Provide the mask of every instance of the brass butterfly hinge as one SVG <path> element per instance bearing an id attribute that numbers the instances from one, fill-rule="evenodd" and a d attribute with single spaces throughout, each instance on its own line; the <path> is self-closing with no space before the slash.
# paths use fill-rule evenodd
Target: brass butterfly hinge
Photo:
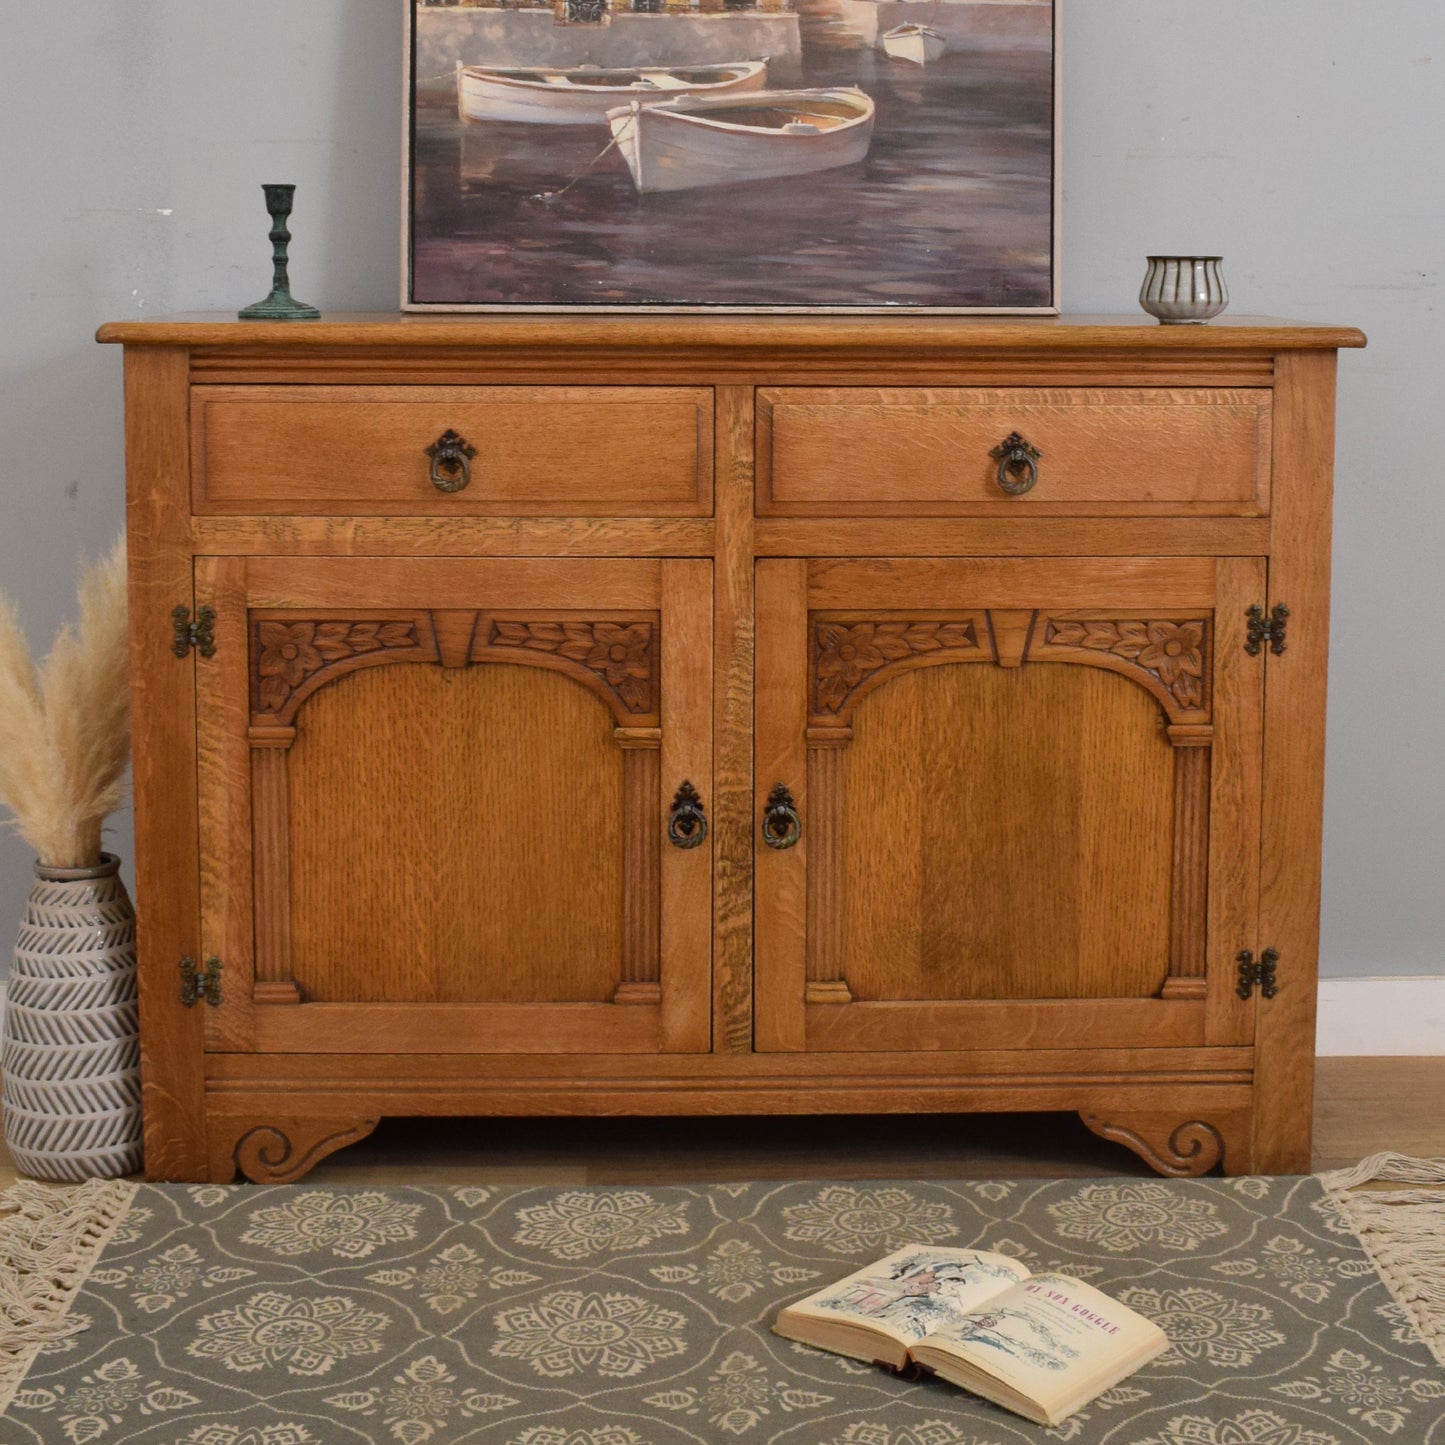
<path id="1" fill-rule="evenodd" d="M 1275 998 L 1277 991 L 1277 968 L 1279 953 L 1275 948 L 1266 948 L 1256 961 L 1252 951 L 1244 950 L 1237 955 L 1238 977 L 1236 992 L 1241 999 L 1248 1000 L 1256 988 L 1265 999 Z"/>
<path id="2" fill-rule="evenodd" d="M 222 1001 L 221 984 L 222 961 L 216 956 L 209 957 L 202 968 L 198 968 L 194 960 L 188 956 L 180 961 L 181 986 L 180 997 L 184 1006 L 190 1008 L 203 999 L 210 1007 L 218 1007 Z"/>
<path id="3" fill-rule="evenodd" d="M 1253 605 L 1247 611 L 1247 639 L 1243 649 L 1251 656 L 1258 656 L 1267 642 L 1273 655 L 1280 655 L 1287 649 L 1286 633 L 1289 610 L 1284 604 L 1275 604 L 1267 618 L 1261 605 Z"/>
<path id="4" fill-rule="evenodd" d="M 172 612 L 173 634 L 172 652 L 179 658 L 184 658 L 194 648 L 203 658 L 213 658 L 216 652 L 214 629 L 216 614 L 209 606 L 199 607 L 195 620 L 191 619 L 189 610 L 183 606 L 177 606 Z"/>

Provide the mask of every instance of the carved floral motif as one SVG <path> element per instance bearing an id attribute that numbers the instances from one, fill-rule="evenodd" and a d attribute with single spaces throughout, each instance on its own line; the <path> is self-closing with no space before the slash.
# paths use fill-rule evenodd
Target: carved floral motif
<path id="1" fill-rule="evenodd" d="M 1112 654 L 1129 660 L 1156 676 L 1182 708 L 1202 708 L 1206 624 L 1199 620 L 1178 622 L 1166 620 L 1147 621 L 1090 619 L 1083 621 L 1049 621 L 1047 639 L 1050 644 Z"/>
<path id="2" fill-rule="evenodd" d="M 417 646 L 416 625 L 410 621 L 342 621 L 260 622 L 256 625 L 255 646 L 260 711 L 283 713 L 295 691 L 316 673 L 333 664 L 361 655 L 392 649 Z"/>
<path id="3" fill-rule="evenodd" d="M 501 621 L 495 623 L 490 646 L 551 653 L 579 664 L 600 677 L 620 699 L 628 713 L 646 715 L 653 710 L 653 626 L 649 623 L 575 622 L 523 622 Z"/>
<path id="4" fill-rule="evenodd" d="M 846 623 L 820 622 L 814 626 L 814 670 L 815 706 L 819 711 L 840 714 L 852 693 L 868 678 L 895 663 L 920 655 L 946 651 L 977 650 L 978 644 L 973 621 L 902 621 Z"/>

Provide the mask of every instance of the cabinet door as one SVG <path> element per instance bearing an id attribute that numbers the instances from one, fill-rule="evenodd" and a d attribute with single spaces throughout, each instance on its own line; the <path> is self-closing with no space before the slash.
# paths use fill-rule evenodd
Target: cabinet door
<path id="1" fill-rule="evenodd" d="M 695 812 L 672 819 L 672 800 L 689 783 L 706 815 L 711 769 L 711 564 L 703 561 L 200 558 L 197 565 L 197 605 L 214 609 L 215 655 L 198 659 L 203 948 L 221 960 L 222 1004 L 206 1011 L 208 1048 L 262 1052 L 597 1053 L 706 1050 L 709 1041 L 711 848 Z"/>
<path id="2" fill-rule="evenodd" d="M 1249 1042 L 1254 1004 L 1237 996 L 1239 952 L 1256 948 L 1263 659 L 1245 654 L 1247 608 L 1265 595 L 1260 559 L 765 560 L 757 565 L 757 1043 L 762 1050 L 892 1050 L 1179 1046 Z"/>

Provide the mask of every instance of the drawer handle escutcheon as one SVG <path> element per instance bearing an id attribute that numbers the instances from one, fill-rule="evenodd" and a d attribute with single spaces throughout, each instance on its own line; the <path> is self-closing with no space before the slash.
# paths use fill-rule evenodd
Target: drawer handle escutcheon
<path id="1" fill-rule="evenodd" d="M 1041 452 L 1030 444 L 1018 433 L 1014 432 L 989 454 L 998 461 L 997 483 L 1004 492 L 1012 496 L 1024 495 L 1036 485 L 1038 478 L 1037 462 L 1041 459 Z"/>
<path id="2" fill-rule="evenodd" d="M 707 837 L 708 825 L 700 795 L 690 781 L 684 781 L 675 795 L 669 816 L 668 835 L 671 844 L 680 849 L 692 849 L 701 845 Z"/>
<path id="3" fill-rule="evenodd" d="M 476 456 L 476 449 L 454 430 L 448 428 L 439 439 L 424 450 L 431 459 L 430 479 L 440 492 L 454 493 L 463 489 L 470 483 L 470 460 Z"/>
<path id="4" fill-rule="evenodd" d="M 785 850 L 794 847 L 800 839 L 802 828 L 801 820 L 791 793 L 783 783 L 779 782 L 770 793 L 764 812 L 762 827 L 763 838 L 768 847 L 777 850 Z"/>

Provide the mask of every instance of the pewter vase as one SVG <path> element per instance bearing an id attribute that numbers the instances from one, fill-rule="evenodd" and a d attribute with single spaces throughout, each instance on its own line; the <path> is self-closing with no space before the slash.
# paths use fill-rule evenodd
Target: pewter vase
<path id="1" fill-rule="evenodd" d="M 6 1143 L 19 1171 L 34 1178 L 73 1181 L 135 1173 L 142 1161 L 135 914 L 119 875 L 119 860 L 107 853 L 95 868 L 49 868 L 37 862 L 6 990 L 2 1048 L 4 1129 Z"/>

